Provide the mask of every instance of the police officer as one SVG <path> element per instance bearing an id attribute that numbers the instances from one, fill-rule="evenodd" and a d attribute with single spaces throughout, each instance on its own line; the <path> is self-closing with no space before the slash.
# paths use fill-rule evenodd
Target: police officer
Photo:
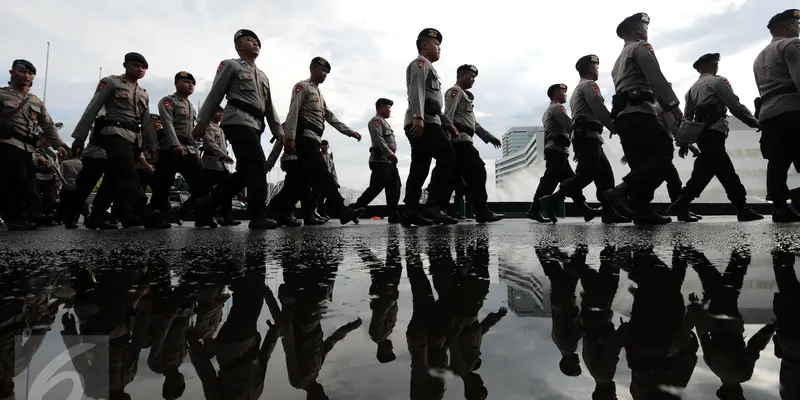
<path id="1" fill-rule="evenodd" d="M 140 159 L 136 166 L 138 176 L 140 185 L 144 192 L 150 184 L 153 177 L 155 160 L 155 157 L 150 150 L 143 148 L 142 152 L 143 158 Z M 156 136 L 163 135 L 163 127 L 161 123 L 159 114 L 151 114 L 151 119 L 153 123 Z"/>
<path id="2" fill-rule="evenodd" d="M 255 61 L 260 53 L 261 43 L 256 34 L 249 30 L 243 29 L 236 32 L 234 36 L 234 43 L 240 58 L 224 60 L 219 64 L 212 87 L 198 114 L 198 122 L 193 131 L 193 135 L 197 140 L 204 136 L 222 99 L 227 96 L 227 103 L 221 125 L 227 139 L 230 143 L 237 160 L 236 171 L 223 182 L 215 186 L 210 195 L 198 201 L 195 206 L 197 218 L 207 221 L 212 219 L 217 207 L 224 202 L 230 202 L 234 195 L 247 188 L 247 203 L 251 216 L 250 229 L 271 229 L 277 227 L 277 222 L 266 217 L 266 159 L 261 143 L 261 135 L 268 125 L 274 137 L 282 138 L 283 130 L 273 102 L 269 80 L 265 73 L 256 66 Z"/>
<path id="3" fill-rule="evenodd" d="M 687 183 L 680 198 L 672 204 L 671 208 L 679 220 L 690 217 L 688 207 L 691 201 L 699 196 L 714 176 L 718 178 L 726 192 L 730 201 L 737 207 L 737 217 L 739 221 L 752 221 L 764 218 L 746 205 L 746 191 L 737 174 L 725 147 L 725 141 L 729 132 L 726 110 L 730 109 L 733 115 L 752 128 L 760 128 L 759 123 L 747 108 L 741 104 L 727 79 L 717 75 L 719 67 L 720 53 L 704 54 L 693 64 L 693 68 L 700 72 L 700 76 L 685 95 L 684 118 L 686 122 L 692 121 L 706 124 L 697 141 L 700 152 L 696 159 L 691 177 Z"/>
<path id="4" fill-rule="evenodd" d="M 138 181 L 135 164 L 141 155 L 141 147 L 143 143 L 152 143 L 155 139 L 149 108 L 149 95 L 137 82 L 145 76 L 148 66 L 146 59 L 140 53 L 129 53 L 125 55 L 123 66 L 126 70 L 124 74 L 105 77 L 100 82 L 91 101 L 84 112 L 72 135 L 74 139 L 72 146 L 74 151 L 80 152 L 84 149 L 86 137 L 94 120 L 96 133 L 91 136 L 95 144 L 104 150 L 108 159 L 104 180 L 112 181 L 115 188 L 115 205 L 120 211 L 119 217 L 123 227 L 144 226 L 151 228 L 156 228 L 164 225 L 156 213 L 146 217 L 146 197 Z M 104 107 L 105 114 L 103 118 L 94 119 Z"/>
<path id="5" fill-rule="evenodd" d="M 181 207 L 179 219 L 184 219 L 189 210 L 193 208 L 197 199 L 207 196 L 209 191 L 199 156 L 199 144 L 192 135 L 196 119 L 196 111 L 188 98 L 194 91 L 196 80 L 190 72 L 180 71 L 174 76 L 175 93 L 161 98 L 158 107 L 164 134 L 158 138 L 157 162 L 152 182 L 153 195 L 150 200 L 150 208 L 160 211 L 161 215 L 170 215 L 169 195 L 176 173 L 180 173 L 188 185 L 191 196 Z M 215 228 L 217 225 L 212 216 L 202 212 L 195 220 L 195 227 L 208 227 Z"/>
<path id="6" fill-rule="evenodd" d="M 776 15 L 771 18 L 767 26 L 773 37 L 772 41 L 756 58 L 753 69 L 760 96 L 756 113 L 762 128 L 761 148 L 764 158 L 768 160 L 767 173 L 767 194 L 773 202 L 773 213 L 772 218 L 774 222 L 795 222 L 800 221 L 797 205 L 800 204 L 800 188 L 789 189 L 787 185 L 788 170 L 792 163 L 798 161 L 798 148 L 800 148 L 800 137 L 797 133 L 800 129 L 800 72 L 800 10 L 790 9 Z M 786 204 L 787 199 L 792 199 L 793 206 Z"/>
<path id="7" fill-rule="evenodd" d="M 4 206 L 3 213 L 8 230 L 27 230 L 36 229 L 35 221 L 41 214 L 41 202 L 37 193 L 34 181 L 34 166 L 32 162 L 33 154 L 40 141 L 36 134 L 40 126 L 42 134 L 52 146 L 57 148 L 60 156 L 65 156 L 67 148 L 59 136 L 58 131 L 43 102 L 36 96 L 29 92 L 36 74 L 36 69 L 30 61 L 20 59 L 12 62 L 9 85 L 0 89 L 0 98 L 3 108 L 0 112 L 0 186 L 3 190 L 4 201 L 0 201 Z"/>
<path id="8" fill-rule="evenodd" d="M 203 139 L 202 164 L 206 181 L 210 188 L 222 183 L 230 174 L 227 166 L 233 164 L 234 160 L 228 154 L 226 137 L 222 129 L 219 125 L 224 115 L 224 108 L 218 106 L 214 113 L 212 121 L 208 126 Z M 239 226 L 241 222 L 234 219 L 232 213 L 232 201 L 223 201 L 219 206 L 218 210 L 221 217 L 218 221 L 221 226 Z"/>
<path id="9" fill-rule="evenodd" d="M 295 153 L 284 151 L 284 144 L 280 141 L 275 141 L 271 152 L 267 159 L 267 174 L 271 171 L 280 158 L 280 168 L 285 174 L 282 186 L 280 190 L 270 201 L 268 205 L 268 212 L 271 217 L 275 219 L 280 226 L 293 227 L 301 226 L 303 223 L 297 220 L 294 214 L 296 203 L 303 197 L 301 191 L 309 189 L 303 180 L 304 178 L 297 165 L 297 157 Z M 286 122 L 284 122 L 284 132 Z"/>
<path id="10" fill-rule="evenodd" d="M 353 207 L 366 207 L 379 195 L 381 191 L 385 191 L 388 219 L 388 223 L 396 223 L 400 222 L 399 214 L 397 209 L 400 196 L 401 182 L 397 166 L 398 160 L 396 153 L 397 147 L 395 135 L 387 120 L 391 115 L 393 101 L 386 98 L 379 98 L 375 103 L 376 114 L 368 123 L 368 128 L 371 140 L 369 163 L 371 174 L 369 185 L 355 203 Z"/>
<path id="11" fill-rule="evenodd" d="M 604 151 L 602 133 L 604 126 L 614 135 L 615 131 L 610 114 L 604 103 L 604 99 L 596 82 L 598 78 L 599 58 L 595 55 L 587 55 L 578 60 L 575 67 L 581 78 L 571 96 L 570 100 L 573 122 L 573 135 L 572 142 L 577 160 L 577 167 L 574 175 L 562 181 L 559 190 L 548 196 L 543 196 L 540 200 L 546 213 L 553 215 L 555 203 L 574 193 L 581 193 L 584 188 L 594 181 L 596 187 L 597 199 L 603 204 L 602 219 L 603 223 L 625 223 L 631 221 L 616 210 L 613 205 L 603 199 L 602 193 L 614 187 L 614 178 L 613 171 Z"/>
<path id="12" fill-rule="evenodd" d="M 440 59 L 440 47 L 443 37 L 437 29 L 427 28 L 419 33 L 416 43 L 419 56 L 407 66 L 406 78 L 408 105 L 404 120 L 404 129 L 411 145 L 411 161 L 404 202 L 408 209 L 403 218 L 403 225 L 430 225 L 434 223 L 454 224 L 459 221 L 444 213 L 440 205 L 448 202 L 452 191 L 450 182 L 455 162 L 455 155 L 446 134 L 457 137 L 458 133 L 452 123 L 442 111 L 443 102 L 439 75 L 432 64 Z M 428 175 L 432 158 L 437 161 L 432 173 L 427 207 L 423 207 L 419 204 L 422 193 L 422 187 Z"/>
<path id="13" fill-rule="evenodd" d="M 552 84 L 547 91 L 547 96 L 551 101 L 542 118 L 545 143 L 544 149 L 545 171 L 540 180 L 526 218 L 541 222 L 551 221 L 555 223 L 557 219 L 554 210 L 554 202 L 541 203 L 541 198 L 547 195 L 552 194 L 560 182 L 573 176 L 574 172 L 569 162 L 569 148 L 571 139 L 572 121 L 563 105 L 567 98 L 566 92 L 568 88 L 566 84 Z M 575 204 L 582 208 L 584 219 L 588 222 L 596 216 L 597 211 L 588 206 L 581 190 L 577 190 L 570 194 Z M 545 211 L 547 218 L 542 215 L 540 211 Z"/>
<path id="14" fill-rule="evenodd" d="M 337 189 L 341 187 L 338 180 L 338 176 L 336 172 L 335 163 L 332 151 L 331 151 L 329 142 L 323 139 L 320 143 L 320 150 L 327 167 L 328 171 L 332 176 L 337 185 Z M 326 222 L 331 219 L 327 214 L 328 203 L 326 197 L 321 192 L 315 192 L 316 207 L 313 212 L 313 216 L 316 218 Z"/>
<path id="15" fill-rule="evenodd" d="M 319 87 L 325 80 L 331 69 L 329 62 L 321 57 L 314 57 L 310 64 L 310 79 L 298 82 L 294 87 L 285 126 L 285 151 L 297 155 L 297 166 L 304 177 L 304 183 L 326 198 L 333 209 L 338 214 L 341 225 L 352 221 L 358 224 L 358 217 L 365 210 L 362 208 L 355 209 L 344 205 L 344 200 L 339 192 L 336 179 L 331 173 L 321 151 L 321 141 L 326 121 L 342 134 L 360 141 L 361 135 L 348 127 L 335 116 L 327 106 Z M 301 190 L 305 221 L 309 225 L 318 225 L 325 222 L 313 216 L 316 205 L 316 199 L 313 192 L 308 190 Z"/>
<path id="16" fill-rule="evenodd" d="M 475 216 L 476 222 L 482 223 L 502 220 L 503 215 L 493 213 L 488 206 L 488 196 L 486 192 L 486 172 L 485 165 L 473 143 L 473 136 L 477 134 L 484 142 L 493 144 L 495 148 L 501 148 L 501 141 L 483 128 L 476 120 L 473 108 L 474 94 L 469 91 L 473 86 L 478 73 L 477 66 L 466 64 L 457 68 L 457 80 L 456 85 L 450 88 L 445 95 L 445 115 L 453 124 L 460 135 L 451 139 L 456 161 L 452 176 L 452 185 L 460 185 L 463 180 L 466 184 L 469 196 L 476 209 Z"/>
<path id="17" fill-rule="evenodd" d="M 612 70 L 616 93 L 612 101 L 612 117 L 631 171 L 619 186 L 604 193 L 605 201 L 612 201 L 617 210 L 625 208 L 625 199 L 630 194 L 634 215 L 634 223 L 642 225 L 664 224 L 671 222 L 671 218 L 656 213 L 649 206 L 655 191 L 665 180 L 666 172 L 670 167 L 674 149 L 670 135 L 658 122 L 654 105 L 657 101 L 666 112 L 672 113 L 677 121 L 683 119 L 679 101 L 663 75 L 652 47 L 647 41 L 650 18 L 646 13 L 637 13 L 623 20 L 616 29 L 617 36 L 624 40 L 625 45 Z"/>

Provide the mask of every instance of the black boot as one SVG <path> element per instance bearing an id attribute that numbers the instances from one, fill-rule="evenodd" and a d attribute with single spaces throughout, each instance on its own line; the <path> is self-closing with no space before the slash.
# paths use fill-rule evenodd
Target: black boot
<path id="1" fill-rule="evenodd" d="M 752 209 L 745 205 L 740 205 L 742 206 L 737 207 L 737 220 L 741 222 L 747 222 L 752 221 L 763 220 L 764 218 L 763 216 Z"/>
<path id="2" fill-rule="evenodd" d="M 633 211 L 627 206 L 628 188 L 628 184 L 624 182 L 614 188 L 606 190 L 602 195 L 603 199 L 598 199 L 605 204 L 611 205 L 615 210 L 619 214 L 626 218 L 633 219 L 635 216 Z"/>
<path id="3" fill-rule="evenodd" d="M 428 226 L 433 225 L 433 221 L 423 216 L 422 209 L 422 205 L 407 205 L 401 215 L 401 225 L 405 227 L 409 227 L 413 225 L 422 226 Z"/>
<path id="4" fill-rule="evenodd" d="M 773 222 L 780 223 L 785 223 L 800 222 L 800 216 L 794 207 L 784 202 L 779 202 L 777 203 L 773 203 L 773 209 L 772 218 Z"/>
<path id="5" fill-rule="evenodd" d="M 242 223 L 239 221 L 234 219 L 232 215 L 229 214 L 222 218 L 223 226 L 227 226 L 231 227 L 240 225 Z"/>
<path id="6" fill-rule="evenodd" d="M 152 210 L 146 215 L 144 225 L 145 229 L 169 229 L 172 227 L 171 223 L 167 221 L 164 214 L 157 210 Z"/>
<path id="7" fill-rule="evenodd" d="M 540 213 L 541 206 L 538 198 L 531 203 L 531 206 L 526 214 L 526 218 L 542 223 L 550 222 L 550 220 L 546 218 Z"/>
<path id="8" fill-rule="evenodd" d="M 442 211 L 441 207 L 433 204 L 427 204 L 423 209 L 424 216 L 432 221 L 436 224 L 443 224 L 448 225 L 457 224 L 459 220 L 448 215 Z"/>
<path id="9" fill-rule="evenodd" d="M 400 223 L 401 219 L 399 214 L 396 208 L 392 209 L 390 209 L 388 213 L 388 223 L 393 224 Z"/>
<path id="10" fill-rule="evenodd" d="M 672 222 L 671 218 L 666 216 L 661 215 L 652 210 L 648 208 L 643 208 L 636 211 L 633 220 L 634 224 L 639 225 L 660 225 L 667 224 Z"/>
<path id="11" fill-rule="evenodd" d="M 696 222 L 699 220 L 692 216 L 689 210 L 689 205 L 691 200 L 686 197 L 681 196 L 673 203 L 670 206 L 667 210 L 667 213 L 676 216 L 677 220 L 683 222 Z"/>
<path id="12" fill-rule="evenodd" d="M 365 209 L 364 207 L 354 207 L 346 206 L 340 211 L 339 216 L 340 224 L 344 225 L 350 222 L 357 224 L 359 223 L 359 217 L 364 213 Z"/>
<path id="13" fill-rule="evenodd" d="M 84 222 L 84 226 L 88 229 L 92 230 L 96 229 L 103 230 L 114 230 L 118 229 L 118 225 L 115 223 L 111 223 L 108 221 L 109 217 L 105 212 L 92 212 Z"/>
<path id="14" fill-rule="evenodd" d="M 261 208 L 251 211 L 252 218 L 248 224 L 248 228 L 252 230 L 262 230 L 275 229 L 279 226 L 277 222 L 267 216 L 267 210 L 262 206 Z"/>
<path id="15" fill-rule="evenodd" d="M 482 206 L 476 213 L 475 219 L 477 223 L 484 223 L 500 221 L 504 218 L 504 215 L 495 213 L 490 210 L 488 206 Z"/>
<path id="16" fill-rule="evenodd" d="M 616 211 L 612 206 L 608 205 L 604 205 L 601 214 L 601 218 L 602 222 L 607 224 L 626 223 L 630 223 L 631 219 L 627 218 Z"/>
<path id="17" fill-rule="evenodd" d="M 596 217 L 601 215 L 601 209 L 597 209 L 590 206 L 585 202 L 579 204 L 580 209 L 581 208 L 585 223 L 586 222 L 590 222 Z"/>
<path id="18" fill-rule="evenodd" d="M 214 216 L 217 207 L 213 199 L 210 195 L 199 199 L 194 203 L 195 219 L 195 228 L 207 227 L 216 228 L 218 223 L 214 220 Z"/>
<path id="19" fill-rule="evenodd" d="M 556 204 L 564 199 L 563 195 L 560 190 L 550 195 L 546 195 L 540 198 L 539 201 L 541 209 L 541 213 L 553 223 L 557 223 L 557 218 L 556 214 L 555 209 Z"/>

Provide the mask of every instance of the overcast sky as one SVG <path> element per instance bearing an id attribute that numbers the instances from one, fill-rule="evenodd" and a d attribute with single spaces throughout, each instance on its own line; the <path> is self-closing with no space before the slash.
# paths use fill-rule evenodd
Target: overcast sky
<path id="1" fill-rule="evenodd" d="M 308 77 L 308 64 L 315 55 L 329 59 L 333 70 L 321 88 L 328 104 L 339 118 L 366 137 L 366 123 L 374 114 L 374 100 L 381 96 L 396 100 L 391 124 L 398 134 L 401 176 L 405 179 L 410 159 L 408 141 L 402 134 L 402 120 L 406 107 L 404 70 L 417 54 L 413 44 L 419 31 L 429 26 L 442 31 L 442 58 L 436 65 L 445 88 L 454 84 L 457 65 L 473 63 L 481 70 L 474 89 L 476 114 L 480 123 L 499 138 L 511 126 L 541 124 L 541 115 L 548 101 L 545 92 L 550 84 L 564 82 L 571 88 L 579 80 L 573 66 L 578 58 L 591 52 L 600 56 L 600 85 L 608 101 L 613 93 L 610 70 L 623 44 L 613 31 L 621 19 L 636 12 L 647 12 L 651 16 L 650 39 L 667 78 L 672 81 L 680 99 L 697 76 L 690 63 L 706 52 L 722 52 L 720 74 L 728 77 L 745 105 L 751 106 L 757 93 L 752 73 L 752 60 L 769 39 L 766 23 L 773 14 L 797 5 L 787 0 L 677 0 L 645 3 L 621 0 L 531 3 L 519 0 L 469 1 L 441 1 L 409 0 L 402 2 L 295 0 L 289 2 L 244 0 L 233 3 L 205 0 L 181 0 L 167 1 L 32 0 L 4 5 L 0 65 L 10 65 L 13 59 L 26 58 L 40 70 L 32 90 L 40 97 L 44 95 L 46 42 L 51 44 L 46 102 L 54 119 L 65 123 L 62 135 L 70 143 L 70 134 L 96 87 L 101 66 L 103 75 L 121 74 L 124 53 L 138 51 L 148 59 L 151 68 L 140 84 L 149 92 L 154 113 L 160 98 L 175 91 L 171 79 L 180 69 L 192 72 L 198 81 L 195 105 L 204 99 L 220 60 L 237 57 L 231 38 L 240 27 L 255 30 L 264 45 L 257 65 L 269 75 L 280 118 L 285 119 L 293 84 Z M 359 143 L 328 127 L 325 133 L 334 153 L 341 186 L 364 189 L 369 181 L 368 156 L 369 138 Z M 494 194 L 494 160 L 501 152 L 481 142 L 477 145 L 487 164 L 489 193 Z M 283 179 L 278 172 L 272 172 L 271 180 Z"/>

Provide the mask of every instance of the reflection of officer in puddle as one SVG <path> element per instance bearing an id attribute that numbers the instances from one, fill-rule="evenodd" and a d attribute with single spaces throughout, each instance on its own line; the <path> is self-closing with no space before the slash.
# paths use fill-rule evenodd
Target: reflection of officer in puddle
<path id="1" fill-rule="evenodd" d="M 783 400 L 800 398 L 800 318 L 797 311 L 800 306 L 800 285 L 795 271 L 796 249 L 790 249 L 783 243 L 772 251 L 773 267 L 778 287 L 778 293 L 775 293 L 773 302 L 774 310 L 777 319 L 775 324 L 777 329 L 774 338 L 775 357 L 781 359 L 780 376 L 780 395 Z"/>

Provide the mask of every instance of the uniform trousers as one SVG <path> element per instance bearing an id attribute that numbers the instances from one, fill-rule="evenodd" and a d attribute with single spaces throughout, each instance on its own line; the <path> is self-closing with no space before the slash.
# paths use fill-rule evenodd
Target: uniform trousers
<path id="1" fill-rule="evenodd" d="M 762 129 L 761 148 L 763 157 L 768 160 L 766 183 L 768 196 L 774 204 L 783 204 L 791 197 L 787 183 L 788 171 L 792 164 L 800 164 L 800 124 L 800 111 L 791 111 L 761 122 Z"/>
<path id="2" fill-rule="evenodd" d="M 227 170 L 218 170 L 204 169 L 203 171 L 208 187 L 212 188 L 221 183 L 231 175 Z M 225 217 L 231 213 L 232 209 L 232 201 L 223 201 L 219 206 L 218 210 L 220 214 L 220 216 Z"/>
<path id="3" fill-rule="evenodd" d="M 139 182 L 142 190 L 146 192 L 147 188 L 150 184 L 153 178 L 153 172 L 146 169 L 141 168 L 137 168 L 137 174 L 139 178 Z M 152 192 L 152 187 L 151 190 Z"/>
<path id="4" fill-rule="evenodd" d="M 725 142 L 728 135 L 724 132 L 708 129 L 701 134 L 696 143 L 701 153 L 695 160 L 692 173 L 683 191 L 683 195 L 686 200 L 692 200 L 700 196 L 713 177 L 717 178 L 725 190 L 728 198 L 733 205 L 744 206 L 746 202 L 746 191 L 725 148 Z"/>
<path id="5" fill-rule="evenodd" d="M 55 179 L 50 179 L 48 180 L 35 180 L 36 191 L 40 197 L 42 206 L 42 213 L 45 215 L 54 215 L 56 208 L 56 183 Z"/>
<path id="6" fill-rule="evenodd" d="M 385 191 L 386 202 L 387 208 L 390 214 L 396 210 L 399 202 L 401 187 L 401 181 L 396 164 L 389 162 L 370 162 L 369 165 L 371 172 L 370 182 L 368 187 L 357 200 L 355 204 L 359 207 L 366 207 L 379 195 L 381 191 Z"/>
<path id="7" fill-rule="evenodd" d="M 551 149 L 544 150 L 545 166 L 545 171 L 539 182 L 533 198 L 532 209 L 537 212 L 540 208 L 539 199 L 544 196 L 552 194 L 560 183 L 566 179 L 574 176 L 574 172 L 569 162 L 567 153 Z M 582 204 L 586 201 L 581 191 L 577 191 L 568 195 L 576 203 Z"/>
<path id="8" fill-rule="evenodd" d="M 108 185 L 113 181 L 114 196 L 113 201 L 122 214 L 121 219 L 143 214 L 147 199 L 144 192 L 141 188 L 136 170 L 136 157 L 137 150 L 135 144 L 118 135 L 105 135 L 98 141 L 98 145 L 106 151 L 107 161 L 105 179 L 109 179 Z"/>
<path id="9" fill-rule="evenodd" d="M 670 135 L 658 121 L 655 115 L 644 113 L 629 113 L 617 117 L 614 122 L 618 132 L 624 152 L 631 170 L 622 180 L 629 186 L 631 202 L 634 208 L 645 207 L 653 200 L 655 191 L 666 179 L 669 174 L 670 169 L 674 169 L 672 162 L 674 148 Z"/>
<path id="10" fill-rule="evenodd" d="M 338 185 L 335 178 L 330 172 L 320 149 L 320 142 L 315 138 L 300 136 L 295 139 L 296 146 L 297 168 L 299 173 L 300 185 L 297 192 L 301 198 L 303 209 L 309 212 L 313 211 L 317 203 L 316 192 L 326 198 L 332 211 L 339 212 L 344 208 L 344 200 L 338 190 Z M 294 201 L 294 199 L 287 197 L 284 201 Z M 287 203 L 283 208 L 289 208 Z M 307 184 L 312 190 L 308 189 Z"/>
<path id="11" fill-rule="evenodd" d="M 563 193 L 570 196 L 582 195 L 582 190 L 591 183 L 594 182 L 596 189 L 596 198 L 601 202 L 603 192 L 614 187 L 614 174 L 603 148 L 603 143 L 598 140 L 591 138 L 578 138 L 573 141 L 573 149 L 578 157 L 577 165 L 573 176 L 569 177 L 561 182 L 560 187 Z"/>
<path id="12" fill-rule="evenodd" d="M 254 128 L 238 125 L 226 125 L 222 128 L 231 146 L 237 162 L 235 171 L 223 181 L 216 185 L 211 192 L 215 207 L 220 205 L 224 202 L 229 202 L 238 193 L 247 187 L 247 205 L 252 217 L 260 216 L 266 208 L 266 158 L 261 143 L 261 134 Z"/>
<path id="13" fill-rule="evenodd" d="M 452 188 L 458 192 L 458 188 L 462 182 L 466 183 L 466 190 L 476 210 L 483 208 L 487 205 L 488 197 L 486 189 L 486 185 L 487 175 L 484 163 L 479 152 L 471 142 L 458 142 L 452 144 L 455 156 L 455 167 L 453 170 L 453 183 L 456 185 Z"/>
<path id="14" fill-rule="evenodd" d="M 270 200 L 269 207 L 270 211 L 282 215 L 287 215 L 294 211 L 297 201 L 302 198 L 301 191 L 309 189 L 303 180 L 303 176 L 298 166 L 297 160 L 281 161 L 281 168 L 285 174 L 281 190 Z"/>
<path id="15" fill-rule="evenodd" d="M 451 183 L 452 172 L 455 167 L 455 155 L 448 137 L 441 125 L 426 123 L 422 133 L 418 138 L 413 138 L 409 135 L 412 125 L 407 125 L 404 129 L 411 145 L 411 160 L 404 201 L 405 205 L 414 206 L 419 205 L 422 194 L 422 188 L 430 170 L 431 161 L 435 159 L 436 164 L 431 174 L 428 203 L 440 205 L 448 203 L 453 190 Z"/>
<path id="16" fill-rule="evenodd" d="M 84 157 L 82 160 L 83 167 L 76 178 L 76 188 L 70 196 L 68 201 L 69 207 L 68 213 L 74 216 L 81 212 L 88 197 L 105 173 L 107 164 L 107 160 L 103 158 L 96 158 Z M 93 202 L 93 213 L 106 211 L 110 206 L 113 200 L 113 182 L 109 183 L 107 178 L 103 178 L 103 181 Z M 106 208 L 99 208 L 95 205 L 107 203 Z M 66 199 L 62 197 L 62 205 Z"/>
<path id="17" fill-rule="evenodd" d="M 0 143 L 0 185 L 4 190 L 0 195 L 3 199 L 5 221 L 10 223 L 31 222 L 35 216 L 41 213 L 42 204 L 36 189 L 34 175 L 35 167 L 32 161 L 32 153 L 9 144 Z"/>
<path id="18" fill-rule="evenodd" d="M 205 179 L 205 175 L 199 158 L 194 154 L 187 153 L 182 156 L 172 151 L 160 151 L 159 156 L 151 182 L 152 196 L 150 200 L 150 207 L 160 211 L 164 214 L 170 214 L 169 195 L 177 173 L 180 173 L 188 185 L 191 196 L 183 205 L 183 210 L 190 210 L 198 199 L 207 196 L 209 192 L 209 187 Z"/>

